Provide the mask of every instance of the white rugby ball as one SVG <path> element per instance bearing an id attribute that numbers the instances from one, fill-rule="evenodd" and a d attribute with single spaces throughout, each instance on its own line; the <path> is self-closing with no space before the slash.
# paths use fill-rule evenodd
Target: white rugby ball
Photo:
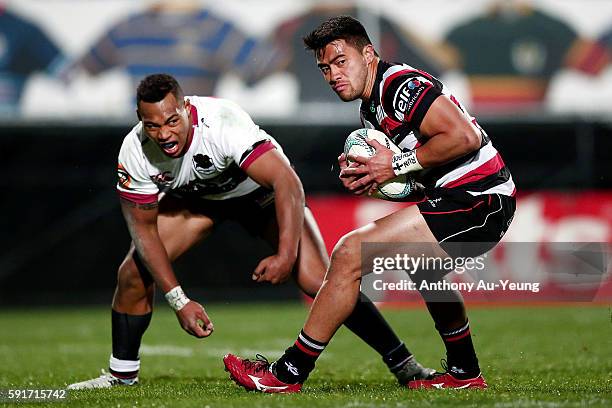
<path id="1" fill-rule="evenodd" d="M 401 153 L 401 149 L 392 142 L 383 132 L 373 129 L 362 128 L 354 131 L 349 134 L 345 142 L 344 149 L 345 156 L 352 155 L 357 156 L 370 157 L 375 154 L 375 148 L 367 144 L 366 139 L 375 140 L 395 153 Z M 416 189 L 416 184 L 413 178 L 407 175 L 400 175 L 380 185 L 372 197 L 391 201 L 404 199 L 410 195 Z M 352 162 L 347 159 L 349 164 Z"/>

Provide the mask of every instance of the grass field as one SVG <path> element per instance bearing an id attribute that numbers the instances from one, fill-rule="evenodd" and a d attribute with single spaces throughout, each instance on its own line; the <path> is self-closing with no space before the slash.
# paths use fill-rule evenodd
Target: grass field
<path id="1" fill-rule="evenodd" d="M 508 407 L 612 407 L 612 312 L 609 306 L 517 307 L 492 309 L 474 308 L 471 312 L 472 328 L 483 371 L 490 385 L 487 391 L 410 391 L 397 385 L 378 356 L 344 328 L 331 342 L 301 395 L 266 395 L 249 393 L 230 382 L 220 359 L 228 351 L 251 357 L 258 351 L 272 358 L 277 357 L 293 341 L 303 322 L 307 310 L 297 304 L 248 304 L 238 305 L 210 304 L 208 311 L 215 324 L 215 334 L 207 340 L 197 340 L 183 333 L 168 308 L 160 306 L 143 341 L 141 383 L 139 387 L 74 392 L 63 402 L 30 404 L 34 406 L 113 407 L 273 407 L 277 406 L 330 407 L 470 406 L 503 408 Z M 103 308 L 74 309 L 0 310 L 0 388 L 60 388 L 71 382 L 97 376 L 101 367 L 106 369 L 110 350 L 109 312 Z M 437 369 L 443 353 L 442 345 L 426 312 L 421 309 L 385 310 L 385 315 L 422 362 Z"/>

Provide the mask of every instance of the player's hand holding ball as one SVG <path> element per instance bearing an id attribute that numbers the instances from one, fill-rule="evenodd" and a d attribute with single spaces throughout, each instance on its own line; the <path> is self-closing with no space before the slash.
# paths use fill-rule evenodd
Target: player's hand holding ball
<path id="1" fill-rule="evenodd" d="M 345 153 L 343 153 L 338 157 L 338 161 L 340 168 L 340 173 L 339 177 L 344 187 L 356 195 L 361 195 L 367 192 L 372 186 L 372 184 L 368 184 L 362 187 L 357 188 L 356 182 L 364 176 L 358 175 L 354 175 L 349 172 L 345 172 L 345 169 L 355 169 L 359 167 L 359 163 L 353 162 L 349 164 Z"/>
<path id="2" fill-rule="evenodd" d="M 403 200 L 416 190 L 416 184 L 413 178 L 404 174 L 397 176 L 392 168 L 393 156 L 402 152 L 384 133 L 371 129 L 359 129 L 354 131 L 347 137 L 344 148 L 344 153 L 339 157 L 339 161 L 341 170 L 340 177 L 345 187 L 354 193 L 360 195 L 366 192 L 373 197 L 388 200 Z"/>

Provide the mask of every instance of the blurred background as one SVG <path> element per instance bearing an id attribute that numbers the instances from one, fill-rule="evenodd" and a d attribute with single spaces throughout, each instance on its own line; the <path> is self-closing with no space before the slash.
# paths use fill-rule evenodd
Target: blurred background
<path id="1" fill-rule="evenodd" d="M 1 179 L 0 306 L 60 304 L 110 303 L 117 269 L 130 243 L 115 194 L 116 157 L 123 138 L 135 123 L 134 89 L 140 78 L 153 72 L 168 72 L 178 77 L 187 95 L 211 95 L 233 99 L 246 109 L 259 125 L 280 141 L 302 179 L 309 204 L 318 218 L 328 249 L 347 231 L 397 209 L 399 204 L 347 196 L 337 180 L 336 160 L 348 132 L 360 126 L 356 103 L 340 103 L 322 79 L 311 54 L 305 51 L 300 38 L 328 17 L 348 13 L 363 22 L 383 59 L 404 62 L 432 73 L 444 81 L 484 126 L 512 172 L 519 191 L 518 212 L 505 242 L 534 242 L 531 253 L 497 250 L 494 262 L 508 277 L 538 279 L 552 290 L 563 290 L 563 284 L 547 273 L 539 273 L 559 260 L 545 250 L 547 241 L 612 243 L 612 2 L 597 0 L 431 0 L 425 3 L 411 0 L 348 1 L 280 0 L 171 1 L 119 0 L 0 0 L 0 150 L 6 171 Z M 271 250 L 229 222 L 177 263 L 178 276 L 189 295 L 203 300 L 297 299 L 295 286 L 270 287 L 252 284 L 249 274 L 263 254 Z M 604 268 L 589 291 L 610 300 L 612 289 L 609 268 Z"/>

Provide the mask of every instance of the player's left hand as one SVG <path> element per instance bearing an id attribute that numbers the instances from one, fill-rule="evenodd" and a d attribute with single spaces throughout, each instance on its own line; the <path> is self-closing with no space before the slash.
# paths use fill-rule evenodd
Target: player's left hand
<path id="1" fill-rule="evenodd" d="M 374 155 L 368 157 L 349 155 L 349 160 L 360 165 L 357 167 L 348 167 L 342 170 L 341 176 L 355 176 L 359 177 L 350 185 L 349 189 L 353 190 L 357 190 L 369 185 L 372 185 L 369 191 L 370 194 L 376 190 L 377 186 L 396 177 L 392 167 L 392 162 L 393 152 L 377 141 L 368 139 L 365 141 L 376 150 Z"/>
<path id="2" fill-rule="evenodd" d="M 288 257 L 277 254 L 265 258 L 261 261 L 259 263 L 252 275 L 252 280 L 259 282 L 269 282 L 273 284 L 283 283 L 289 279 L 295 260 Z"/>

